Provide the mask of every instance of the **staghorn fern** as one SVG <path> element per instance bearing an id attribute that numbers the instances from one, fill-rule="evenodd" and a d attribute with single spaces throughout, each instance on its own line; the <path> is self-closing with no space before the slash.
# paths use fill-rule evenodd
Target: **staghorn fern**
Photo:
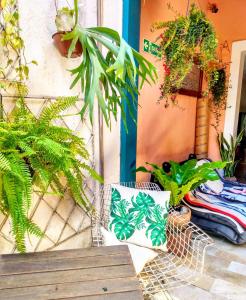
<path id="1" fill-rule="evenodd" d="M 87 198 L 83 186 L 84 177 L 88 175 L 101 182 L 101 178 L 87 163 L 89 156 L 82 138 L 76 137 L 70 129 L 53 125 L 52 121 L 58 118 L 63 111 L 76 103 L 78 97 L 67 97 L 65 98 L 60 98 L 44 109 L 38 119 L 32 115 L 21 99 L 17 104 L 17 107 L 10 121 L 4 121 L 0 122 L 0 208 L 3 213 L 10 216 L 12 223 L 12 232 L 15 238 L 17 249 L 20 252 L 25 252 L 25 234 L 33 234 L 37 236 L 42 236 L 42 232 L 37 225 L 28 219 L 28 213 L 31 203 L 31 198 L 33 186 L 38 187 L 40 193 L 46 193 L 49 186 L 55 193 L 63 194 L 64 190 L 61 179 L 65 177 L 68 185 L 75 200 L 88 213 L 93 213 L 93 207 Z"/>
<path id="2" fill-rule="evenodd" d="M 73 78 L 71 89 L 79 83 L 84 97 L 84 104 L 80 112 L 82 118 L 87 110 L 89 110 L 90 120 L 93 121 L 93 110 L 95 101 L 97 100 L 99 108 L 107 125 L 111 128 L 111 114 L 117 121 L 117 113 L 120 109 L 125 127 L 127 130 L 126 117 L 127 110 L 135 122 L 134 111 L 137 106 L 137 96 L 144 83 L 156 83 L 158 77 L 156 67 L 139 53 L 135 50 L 120 36 L 118 32 L 110 28 L 104 27 L 82 28 L 78 22 L 78 0 L 74 0 L 74 9 L 75 17 L 73 30 L 64 34 L 63 39 L 71 41 L 71 45 L 68 54 L 69 58 L 75 48 L 78 41 L 81 43 L 83 50 L 82 58 L 80 64 L 75 68 L 70 71 Z M 140 83 L 136 82 L 138 76 Z M 127 109 L 125 108 L 126 101 Z"/>

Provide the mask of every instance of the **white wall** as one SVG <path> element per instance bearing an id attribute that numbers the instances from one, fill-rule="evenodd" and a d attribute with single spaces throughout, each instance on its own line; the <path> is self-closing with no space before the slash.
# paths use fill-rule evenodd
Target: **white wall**
<path id="1" fill-rule="evenodd" d="M 67 70 L 72 68 L 78 64 L 81 58 L 73 59 L 62 58 L 54 46 L 52 39 L 52 34 L 56 31 L 54 20 L 56 14 L 54 0 L 47 1 L 39 0 L 34 0 L 30 1 L 24 0 L 19 0 L 19 6 L 21 19 L 20 22 L 22 29 L 22 34 L 26 43 L 26 53 L 27 59 L 33 59 L 38 61 L 38 66 L 31 67 L 30 72 L 30 79 L 28 83 L 30 94 L 36 96 L 48 95 L 49 96 L 71 95 L 80 93 L 79 87 L 72 90 L 69 89 L 71 81 L 71 76 Z M 103 146 L 102 156 L 105 182 L 118 182 L 120 175 L 120 114 L 119 112 L 118 122 L 113 124 L 111 132 L 104 124 L 103 129 Z M 102 26 L 110 27 L 116 29 L 121 35 L 122 31 L 122 0 L 102 0 Z M 97 0 L 82 0 L 80 3 L 80 15 L 81 25 L 88 27 L 97 25 Z M 65 0 L 58 0 L 58 6 L 61 7 L 67 4 Z M 96 128 L 99 121 L 96 114 L 95 121 Z M 98 157 L 96 156 L 97 165 L 99 164 Z M 99 151 L 98 145 L 95 145 L 97 150 Z"/>
<path id="2" fill-rule="evenodd" d="M 30 66 L 30 77 L 27 83 L 29 90 L 29 95 L 33 99 L 26 99 L 26 103 L 33 112 L 38 115 L 38 113 L 46 102 L 46 97 L 54 98 L 60 96 L 79 94 L 80 90 L 78 87 L 70 91 L 71 76 L 67 70 L 72 68 L 78 65 L 80 58 L 76 59 L 69 59 L 61 57 L 53 44 L 52 35 L 56 30 L 54 21 L 56 13 L 54 0 L 18 0 L 19 7 L 21 34 L 25 42 L 25 55 L 28 61 L 35 60 L 38 62 L 38 66 Z M 34 193 L 32 199 L 32 206 L 30 210 L 30 216 L 40 227 L 45 233 L 44 238 L 39 239 L 32 236 L 31 239 L 27 239 L 27 251 L 38 251 L 50 249 L 58 249 L 89 247 L 91 241 L 91 236 L 90 221 L 85 215 L 82 209 L 77 206 L 68 193 L 64 199 L 51 195 L 41 196 Z M 76 131 L 78 135 L 83 137 L 87 143 L 88 150 L 91 154 L 92 159 L 98 162 L 98 136 L 97 131 L 92 132 L 91 124 L 88 121 L 82 124 L 79 116 L 64 118 L 63 124 Z M 13 237 L 11 233 L 11 220 L 0 213 L 0 253 L 10 253 L 15 251 L 15 247 Z M 97 26 L 97 0 L 81 0 L 81 11 L 80 15 L 83 26 Z M 4 111 L 10 113 L 15 104 L 14 98 L 4 98 Z M 71 109 L 71 113 L 78 113 L 82 105 L 81 101 L 77 106 Z M 88 197 L 92 196 L 94 190 L 87 189 Z M 61 0 L 58 4 L 62 5 Z"/>
<path id="3" fill-rule="evenodd" d="M 104 133 L 104 145 L 103 149 L 104 155 L 104 173 L 105 183 L 119 182 L 120 178 L 120 111 L 118 117 L 118 122 L 113 122 L 111 131 L 104 125 L 103 129 Z M 102 20 L 103 26 L 109 27 L 114 29 L 118 31 L 121 36 L 122 32 L 122 9 L 123 7 L 122 0 L 103 0 L 103 5 Z"/>
<path id="4" fill-rule="evenodd" d="M 230 87 L 228 93 L 227 106 L 225 114 L 225 118 L 224 133 L 226 139 L 230 138 L 230 135 L 236 136 L 237 132 L 238 120 L 240 105 L 241 93 L 242 83 L 244 64 L 244 58 L 246 51 L 246 40 L 241 41 L 237 41 L 232 43 L 231 61 L 230 72 Z"/>
<path id="5" fill-rule="evenodd" d="M 28 60 L 35 60 L 38 62 L 38 66 L 32 66 L 30 69 L 30 79 L 28 83 L 30 94 L 36 96 L 43 95 L 54 96 L 78 94 L 79 90 L 79 87 L 72 90 L 69 89 L 72 79 L 68 70 L 78 65 L 80 58 L 74 59 L 69 59 L 61 57 L 57 50 L 53 45 L 52 34 L 56 32 L 55 21 L 56 12 L 55 7 L 54 0 L 31 0 L 19 0 L 20 24 L 22 31 L 21 33 L 25 41 L 26 49 L 25 53 Z M 82 11 L 81 15 L 82 25 L 87 26 L 95 26 L 97 23 L 97 11 L 96 0 L 83 0 L 81 9 Z"/>

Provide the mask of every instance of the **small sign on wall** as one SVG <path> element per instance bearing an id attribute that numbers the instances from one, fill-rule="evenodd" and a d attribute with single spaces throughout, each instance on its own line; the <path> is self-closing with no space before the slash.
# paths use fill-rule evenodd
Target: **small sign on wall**
<path id="1" fill-rule="evenodd" d="M 156 44 L 146 39 L 144 39 L 143 49 L 145 53 L 146 52 L 149 53 L 156 57 L 161 58 L 161 53 L 159 51 L 159 45 Z"/>

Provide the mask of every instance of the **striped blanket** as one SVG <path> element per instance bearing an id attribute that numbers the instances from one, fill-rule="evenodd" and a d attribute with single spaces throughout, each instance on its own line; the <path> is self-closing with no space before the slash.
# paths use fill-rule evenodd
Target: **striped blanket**
<path id="1" fill-rule="evenodd" d="M 209 210 L 223 214 L 232 218 L 245 228 L 246 228 L 246 184 L 241 184 L 237 182 L 232 182 L 224 180 L 224 179 L 219 172 L 217 172 L 219 177 L 218 181 L 207 182 L 201 185 L 191 193 L 185 196 L 185 200 L 191 205 L 195 207 L 200 207 L 205 208 Z M 198 162 L 198 166 L 210 160 L 203 159 Z"/>
<path id="2" fill-rule="evenodd" d="M 239 223 L 242 227 L 246 228 L 246 201 L 245 203 L 239 202 L 231 202 L 214 195 L 210 195 L 202 193 L 196 190 L 191 193 L 187 194 L 185 197 L 185 201 L 187 201 L 190 205 L 198 207 L 202 207 L 212 211 L 220 213 L 226 215 L 230 217 Z"/>

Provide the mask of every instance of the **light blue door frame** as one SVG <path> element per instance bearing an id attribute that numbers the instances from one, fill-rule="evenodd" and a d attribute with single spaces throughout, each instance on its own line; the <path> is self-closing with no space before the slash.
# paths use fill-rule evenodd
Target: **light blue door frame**
<path id="1" fill-rule="evenodd" d="M 136 121 L 136 124 L 132 119 L 125 103 L 126 115 L 126 119 L 128 130 L 128 134 L 121 120 L 121 148 L 120 171 L 120 178 L 121 182 L 127 182 L 136 180 L 136 175 L 132 172 L 136 167 L 136 161 L 137 139 L 137 105 L 133 113 Z M 123 30 L 122 34 L 123 38 L 127 41 L 129 45 L 138 51 L 139 49 L 140 25 L 141 0 L 123 0 Z M 128 93 L 129 100 L 131 97 Z"/>

